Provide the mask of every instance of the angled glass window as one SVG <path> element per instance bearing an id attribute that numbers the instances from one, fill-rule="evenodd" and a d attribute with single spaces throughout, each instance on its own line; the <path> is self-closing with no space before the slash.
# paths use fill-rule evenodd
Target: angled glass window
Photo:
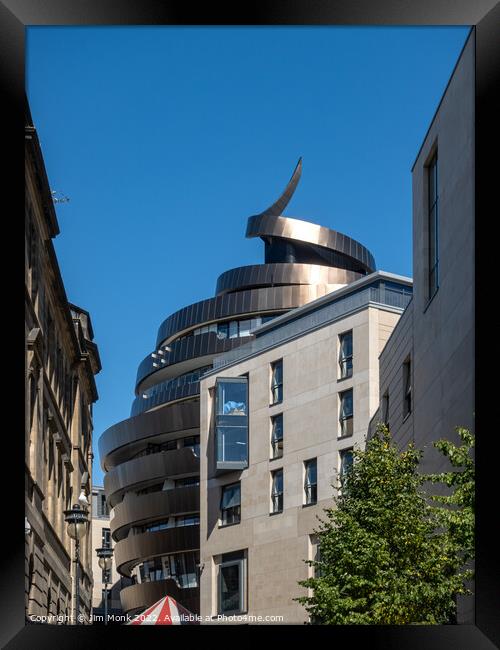
<path id="1" fill-rule="evenodd" d="M 248 377 L 237 377 L 235 378 L 218 378 L 216 382 L 215 416 L 216 432 L 216 469 L 221 470 L 242 469 L 248 466 Z"/>
<path id="2" fill-rule="evenodd" d="M 281 359 L 271 364 L 271 404 L 281 403 L 283 399 L 283 360 Z"/>
<path id="3" fill-rule="evenodd" d="M 271 435 L 272 457 L 273 459 L 283 457 L 283 414 L 279 414 L 271 418 L 271 424 L 272 430 Z"/>
<path id="4" fill-rule="evenodd" d="M 272 485 L 271 488 L 271 513 L 279 513 L 283 511 L 283 469 L 272 471 L 271 474 Z"/>
<path id="5" fill-rule="evenodd" d="M 222 487 L 221 504 L 221 526 L 224 526 L 239 523 L 241 515 L 241 485 L 240 482 Z"/>
<path id="6" fill-rule="evenodd" d="M 341 437 L 349 436 L 353 434 L 353 390 L 352 389 L 340 393 L 339 398 L 340 400 L 339 417 Z"/>
<path id="7" fill-rule="evenodd" d="M 307 505 L 315 504 L 317 501 L 317 459 L 311 459 L 304 462 L 305 475 L 304 484 L 304 493 L 305 499 L 304 503 Z"/>
<path id="8" fill-rule="evenodd" d="M 339 335 L 339 361 L 340 379 L 351 377 L 353 373 L 353 343 L 352 330 Z"/>

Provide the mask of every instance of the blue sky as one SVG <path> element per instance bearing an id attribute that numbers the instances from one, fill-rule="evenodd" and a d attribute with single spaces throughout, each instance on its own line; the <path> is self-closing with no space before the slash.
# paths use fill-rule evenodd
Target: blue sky
<path id="1" fill-rule="evenodd" d="M 411 167 L 469 30 L 463 27 L 425 28 L 267 27 L 31 27 L 27 29 L 27 91 L 35 125 L 38 131 L 51 187 L 71 199 L 56 206 L 61 233 L 54 242 L 69 300 L 90 311 L 104 369 L 96 378 L 100 398 L 94 409 L 94 484 L 103 483 L 96 442 L 104 429 L 129 416 L 137 365 L 154 348 L 158 326 L 167 315 L 184 306 L 213 295 L 218 274 L 232 267 L 263 262 L 263 242 L 244 239 L 247 217 L 266 208 L 282 192 L 300 155 L 303 159 L 302 180 L 285 214 L 319 223 L 356 238 L 373 252 L 379 269 L 411 276 Z"/>

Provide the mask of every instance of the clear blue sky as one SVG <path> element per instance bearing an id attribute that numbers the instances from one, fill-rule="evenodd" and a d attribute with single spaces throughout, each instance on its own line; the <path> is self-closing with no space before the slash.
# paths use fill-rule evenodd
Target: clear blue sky
<path id="1" fill-rule="evenodd" d="M 94 408 L 94 484 L 103 483 L 96 442 L 104 429 L 129 416 L 137 365 L 154 347 L 158 325 L 167 315 L 183 306 L 214 295 L 216 276 L 232 267 L 263 262 L 263 242 L 244 239 L 247 217 L 262 210 L 277 198 L 291 175 L 299 156 L 303 156 L 303 175 L 296 193 L 285 213 L 333 228 L 357 239 L 372 251 L 379 269 L 411 276 L 411 167 L 466 37 L 469 28 L 220 27 L 31 27 L 27 29 L 27 88 L 33 119 L 40 138 L 51 188 L 71 198 L 56 207 L 61 233 L 54 242 L 69 300 L 90 311 L 104 370 L 96 377 L 100 398 Z"/>

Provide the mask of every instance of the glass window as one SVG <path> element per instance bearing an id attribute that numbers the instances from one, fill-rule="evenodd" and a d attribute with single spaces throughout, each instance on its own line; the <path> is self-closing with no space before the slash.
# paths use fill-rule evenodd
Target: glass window
<path id="1" fill-rule="evenodd" d="M 246 336 L 250 336 L 251 322 L 251 320 L 241 320 L 239 324 L 239 336 L 242 337 Z"/>
<path id="2" fill-rule="evenodd" d="M 247 461 L 247 428 L 243 427 L 229 426 L 231 427 L 219 426 L 217 429 L 217 460 L 222 463 L 227 462 L 234 462 L 239 463 Z"/>
<path id="3" fill-rule="evenodd" d="M 229 324 L 227 323 L 219 323 L 218 326 L 217 333 L 217 337 L 222 340 L 228 338 L 229 334 Z"/>
<path id="4" fill-rule="evenodd" d="M 245 578 L 244 573 L 244 552 L 226 554 L 222 556 L 222 561 L 219 568 L 219 613 L 231 613 L 242 612 L 244 609 L 244 582 Z"/>
<path id="5" fill-rule="evenodd" d="M 233 381 L 220 379 L 217 383 L 217 415 L 247 415 L 247 385 L 246 381 Z"/>
<path id="6" fill-rule="evenodd" d="M 188 447 L 192 449 L 195 455 L 199 456 L 200 444 L 200 436 L 191 436 L 189 437 L 183 438 L 182 443 L 183 441 L 183 447 Z"/>
<path id="7" fill-rule="evenodd" d="M 283 360 L 279 360 L 271 364 L 271 404 L 275 404 L 281 402 L 283 398 Z"/>
<path id="8" fill-rule="evenodd" d="M 341 437 L 349 436 L 353 434 L 353 390 L 352 389 L 342 392 L 339 396 L 340 400 L 339 419 L 340 425 Z"/>
<path id="9" fill-rule="evenodd" d="M 403 392 L 404 398 L 403 413 L 403 417 L 405 417 L 411 413 L 412 407 L 412 393 L 411 370 L 411 360 L 407 360 L 403 365 Z"/>
<path id="10" fill-rule="evenodd" d="M 185 515 L 183 516 L 176 517 L 175 522 L 175 526 L 178 527 L 195 525 L 199 525 L 200 522 L 199 515 Z"/>
<path id="11" fill-rule="evenodd" d="M 272 458 L 279 458 L 283 456 L 283 414 L 279 414 L 271 418 L 272 433 L 271 434 Z"/>
<path id="12" fill-rule="evenodd" d="M 229 338 L 237 338 L 238 336 L 238 321 L 231 321 L 229 324 Z"/>
<path id="13" fill-rule="evenodd" d="M 304 484 L 305 500 L 305 505 L 315 504 L 317 501 L 317 459 L 311 459 L 304 462 L 305 476 Z"/>
<path id="14" fill-rule="evenodd" d="M 340 452 L 340 476 L 341 484 L 343 484 L 351 469 L 353 464 L 353 449 L 349 448 Z"/>
<path id="15" fill-rule="evenodd" d="M 271 496 L 271 503 L 272 501 L 271 510 L 272 513 L 278 513 L 283 511 L 283 470 L 279 469 L 271 472 L 272 483 Z"/>
<path id="16" fill-rule="evenodd" d="M 175 488 L 197 486 L 199 485 L 199 478 L 197 477 L 190 477 L 186 478 L 180 479 L 175 480 Z"/>
<path id="17" fill-rule="evenodd" d="M 217 334 L 218 330 L 218 328 L 217 323 L 213 323 L 208 326 L 208 329 L 209 333 L 213 333 Z"/>
<path id="18" fill-rule="evenodd" d="M 427 167 L 428 179 L 428 276 L 428 287 L 429 299 L 434 295 L 439 285 L 438 269 L 439 265 L 438 244 L 438 178 L 437 151 Z"/>
<path id="19" fill-rule="evenodd" d="M 340 377 L 341 379 L 351 377 L 353 372 L 353 346 L 352 329 L 351 331 L 344 333 L 339 336 L 339 357 Z"/>
<path id="20" fill-rule="evenodd" d="M 102 531 L 102 547 L 105 548 L 111 548 L 111 533 L 109 528 L 103 528 Z"/>
<path id="21" fill-rule="evenodd" d="M 383 416 L 382 414 L 384 424 L 389 428 L 389 404 L 390 406 L 389 397 L 389 393 L 388 391 L 384 394 L 383 399 Z"/>
<path id="22" fill-rule="evenodd" d="M 239 469 L 248 465 L 248 428 L 247 405 L 248 377 L 239 377 L 237 378 L 218 378 L 216 385 L 216 403 L 215 407 L 216 417 L 216 458 L 219 469 L 228 469 L 227 463 L 235 463 Z M 220 466 L 226 464 L 225 468 Z"/>
<path id="23" fill-rule="evenodd" d="M 221 526 L 239 523 L 241 514 L 241 487 L 240 483 L 230 485 L 222 487 L 221 504 Z"/>
<path id="24" fill-rule="evenodd" d="M 252 330 L 258 327 L 262 324 L 262 320 L 261 317 L 251 318 L 251 330 Z"/>

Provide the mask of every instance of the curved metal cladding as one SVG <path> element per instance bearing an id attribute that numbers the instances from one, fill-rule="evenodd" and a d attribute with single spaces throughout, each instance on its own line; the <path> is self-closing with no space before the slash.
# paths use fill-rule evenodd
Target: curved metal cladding
<path id="1" fill-rule="evenodd" d="M 223 272 L 217 280 L 215 296 L 184 307 L 167 317 L 159 328 L 154 349 L 139 364 L 130 418 L 116 424 L 103 433 L 99 441 L 100 456 L 105 475 L 104 485 L 109 505 L 113 508 L 110 526 L 115 545 L 116 567 L 121 574 L 135 577 L 137 583 L 121 591 L 122 607 L 127 612 L 143 610 L 168 593 L 190 611 L 199 613 L 199 596 L 194 567 L 199 560 L 199 448 L 196 438 L 199 434 L 199 379 L 217 355 L 235 348 L 253 338 L 252 330 L 262 322 L 300 306 L 354 281 L 376 269 L 373 257 L 366 248 L 351 238 L 325 227 L 282 215 L 300 180 L 302 163 L 300 159 L 282 195 L 265 211 L 248 219 L 247 237 L 261 237 L 265 243 L 265 263 L 240 267 Z"/>

